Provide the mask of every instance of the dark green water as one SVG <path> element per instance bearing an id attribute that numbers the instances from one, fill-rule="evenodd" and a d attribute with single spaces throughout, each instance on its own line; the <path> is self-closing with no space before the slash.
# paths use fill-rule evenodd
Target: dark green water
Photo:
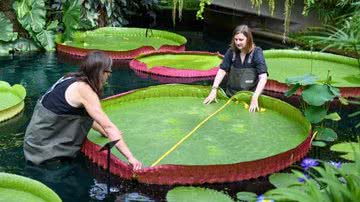
<path id="1" fill-rule="evenodd" d="M 21 114 L 10 120 L 0 124 L 0 172 L 5 172 L 17 174 L 39 180 L 57 192 L 64 202 L 70 202 L 74 201 L 79 202 L 98 201 L 104 196 L 100 190 L 102 183 L 107 183 L 105 171 L 89 161 L 86 157 L 80 155 L 75 164 L 68 165 L 64 165 L 54 168 L 44 168 L 34 167 L 26 164 L 24 158 L 22 148 L 22 143 L 25 129 L 31 116 L 34 106 L 38 98 L 58 79 L 66 73 L 75 70 L 77 62 L 70 59 L 54 53 L 34 53 L 30 54 L 13 56 L 4 56 L 0 57 L 0 80 L 4 80 L 12 84 L 21 83 L 27 90 L 27 96 L 25 102 L 25 109 Z M 167 191 L 172 187 L 166 186 L 158 186 L 139 184 L 135 182 L 125 181 L 115 176 L 111 176 L 112 181 L 112 186 L 120 190 L 108 196 L 102 201 L 163 201 Z M 128 64 L 116 64 L 112 76 L 109 80 L 105 90 L 105 97 L 134 89 L 160 84 L 157 78 L 136 74 L 128 68 Z M 185 32 L 183 33 L 189 40 L 187 47 L 188 50 L 218 51 L 223 54 L 227 48 L 228 38 L 214 38 L 203 36 L 201 32 Z M 260 179 L 235 183 L 216 185 L 206 185 L 207 187 L 224 190 L 233 196 L 239 191 L 250 191 L 261 193 L 265 191 L 271 187 L 265 177 Z M 342 139 L 348 139 L 358 134 L 358 130 L 353 127 L 358 120 L 353 119 L 349 119 L 332 125 L 338 133 L 342 134 Z M 325 149 L 318 149 L 309 154 L 326 159 L 330 158 Z M 257 44 L 264 49 L 275 48 L 278 46 L 265 43 L 258 42 Z M 210 85 L 212 81 L 197 81 L 195 84 Z M 344 116 L 350 113 L 354 109 L 342 109 Z M 172 82 L 168 80 L 164 82 Z"/>

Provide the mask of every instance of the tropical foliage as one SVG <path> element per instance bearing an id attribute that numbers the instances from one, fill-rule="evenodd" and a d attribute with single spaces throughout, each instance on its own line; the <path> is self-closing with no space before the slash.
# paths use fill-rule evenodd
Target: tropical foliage
<path id="1" fill-rule="evenodd" d="M 286 83 L 293 86 L 284 94 L 287 96 L 293 95 L 296 91 L 302 87 L 302 91 L 301 95 L 303 102 L 302 106 L 305 117 L 313 124 L 317 124 L 314 128 L 314 135 L 316 141 L 313 141 L 313 145 L 318 146 L 326 146 L 325 142 L 331 142 L 337 139 L 337 133 L 332 129 L 324 126 L 321 122 L 326 119 L 337 121 L 341 119 L 337 112 L 329 113 L 328 114 L 329 104 L 335 97 L 340 97 L 340 93 L 339 89 L 331 85 L 331 77 L 328 75 L 328 79 L 321 84 L 317 83 L 318 78 L 313 75 L 309 74 L 304 76 L 289 78 L 286 81 Z"/>
<path id="2" fill-rule="evenodd" d="M 343 157 L 354 162 L 344 163 L 336 161 L 325 162 L 309 158 L 305 158 L 300 164 L 300 169 L 292 170 L 291 173 L 277 173 L 273 174 L 269 177 L 269 181 L 277 188 L 268 191 L 262 195 L 258 196 L 254 193 L 250 192 L 237 192 L 237 199 L 241 201 L 291 201 L 302 202 L 335 201 L 343 201 L 356 202 L 360 197 L 360 143 L 358 139 L 358 142 L 342 143 L 333 146 L 331 150 L 351 154 Z"/>
<path id="3" fill-rule="evenodd" d="M 157 0 L 139 0 L 135 1 L 123 0 L 55 0 L 51 1 L 41 0 L 16 0 L 12 6 L 16 14 L 17 20 L 26 31 L 37 46 L 49 51 L 54 50 L 55 44 L 55 33 L 60 32 L 64 33 L 60 38 L 63 42 L 71 39 L 73 33 L 78 30 L 87 29 L 92 29 L 97 27 L 110 26 L 120 27 L 129 24 L 129 20 L 134 16 L 143 15 L 147 11 L 152 9 L 157 4 Z M 17 33 L 13 32 L 10 20 L 2 13 L 0 13 L 0 41 L 9 42 L 17 39 Z M 3 46 L 15 46 L 13 45 L 1 44 Z"/>
<path id="4" fill-rule="evenodd" d="M 358 59 L 359 70 L 360 68 L 360 2 L 354 3 L 350 0 L 344 0 L 340 1 L 330 1 L 335 7 L 329 6 L 325 6 L 322 4 L 329 1 L 320 1 L 316 3 L 310 5 L 309 9 L 318 9 L 318 13 L 327 13 L 324 18 L 325 23 L 324 27 L 318 28 L 312 28 L 307 32 L 299 36 L 295 36 L 295 38 L 311 46 L 320 46 L 324 50 L 331 48 L 335 48 L 345 52 L 353 53 L 354 57 Z"/>
<path id="5" fill-rule="evenodd" d="M 269 178 L 271 183 L 278 188 L 268 191 L 263 195 L 276 201 L 297 201 L 301 202 L 318 201 L 357 201 L 360 197 L 360 142 L 352 143 L 351 149 L 354 153 L 354 163 L 326 162 L 319 161 L 312 159 L 304 159 L 301 164 L 302 168 L 302 172 L 297 170 L 292 170 L 292 173 L 280 173 L 274 174 Z"/>

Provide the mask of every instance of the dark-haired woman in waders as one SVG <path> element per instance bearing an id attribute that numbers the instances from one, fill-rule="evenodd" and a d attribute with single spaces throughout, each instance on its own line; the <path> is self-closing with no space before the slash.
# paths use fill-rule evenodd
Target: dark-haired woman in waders
<path id="1" fill-rule="evenodd" d="M 254 112 L 259 110 L 258 102 L 258 98 L 262 92 L 266 84 L 268 75 L 267 68 L 263 54 L 262 49 L 254 45 L 252 34 L 247 25 L 240 25 L 235 28 L 230 46 L 225 55 L 222 63 L 218 71 L 208 97 L 204 100 L 203 104 L 209 104 L 215 100 L 216 101 L 217 90 L 225 75 L 228 73 L 228 80 L 226 88 L 226 94 L 230 97 L 240 90 L 247 90 L 254 91 L 251 101 L 249 109 L 250 112 Z"/>
<path id="2" fill-rule="evenodd" d="M 75 158 L 79 152 L 83 142 L 91 127 L 108 138 L 112 141 L 120 139 L 115 146 L 128 160 L 135 170 L 142 168 L 142 164 L 133 156 L 125 142 L 119 129 L 116 127 L 102 110 L 99 98 L 102 94 L 103 87 L 111 73 L 112 59 L 102 52 L 96 51 L 88 54 L 77 72 L 71 73 L 66 75 L 56 82 L 42 97 L 37 104 L 30 122 L 26 130 L 24 141 L 24 152 L 26 160 L 33 164 L 38 165 L 56 162 L 68 161 Z"/>

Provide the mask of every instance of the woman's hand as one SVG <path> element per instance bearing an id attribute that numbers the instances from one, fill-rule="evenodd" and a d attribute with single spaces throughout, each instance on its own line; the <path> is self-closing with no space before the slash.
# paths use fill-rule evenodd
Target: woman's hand
<path id="1" fill-rule="evenodd" d="M 258 97 L 257 96 L 253 96 L 251 100 L 250 106 L 249 108 L 249 112 L 254 112 L 259 111 L 258 101 Z"/>
<path id="2" fill-rule="evenodd" d="M 135 158 L 133 157 L 132 157 L 128 159 L 128 162 L 133 166 L 133 170 L 137 170 L 142 169 L 143 165 L 142 167 L 142 163 Z"/>
<path id="3" fill-rule="evenodd" d="M 212 89 L 208 96 L 203 102 L 203 104 L 209 104 L 214 101 L 217 102 L 216 95 L 217 97 L 217 90 L 216 88 L 212 88 Z"/>

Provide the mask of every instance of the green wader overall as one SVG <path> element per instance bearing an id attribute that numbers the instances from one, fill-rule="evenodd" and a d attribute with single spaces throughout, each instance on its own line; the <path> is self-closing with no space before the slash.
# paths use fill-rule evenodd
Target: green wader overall
<path id="1" fill-rule="evenodd" d="M 257 71 L 255 67 L 250 67 L 248 66 L 252 66 L 252 59 L 254 51 L 254 49 L 250 54 L 247 61 L 243 62 L 246 63 L 246 62 L 249 64 L 245 64 L 245 68 L 235 68 L 234 65 L 235 57 L 235 53 L 233 53 L 232 63 L 229 74 L 226 91 L 226 94 L 230 97 L 237 93 L 239 91 L 243 90 L 247 90 L 254 91 L 257 85 L 258 81 L 258 76 Z"/>
<path id="2" fill-rule="evenodd" d="M 42 98 L 49 93 L 60 83 L 68 78 L 62 78 L 52 86 L 52 87 L 36 104 L 33 115 L 25 133 L 24 144 L 24 151 L 25 159 L 37 165 L 38 165 L 48 160 L 65 157 L 75 158 L 80 150 L 83 142 L 93 123 L 92 118 L 88 116 L 72 115 L 58 115 L 47 109 L 42 104 Z"/>

